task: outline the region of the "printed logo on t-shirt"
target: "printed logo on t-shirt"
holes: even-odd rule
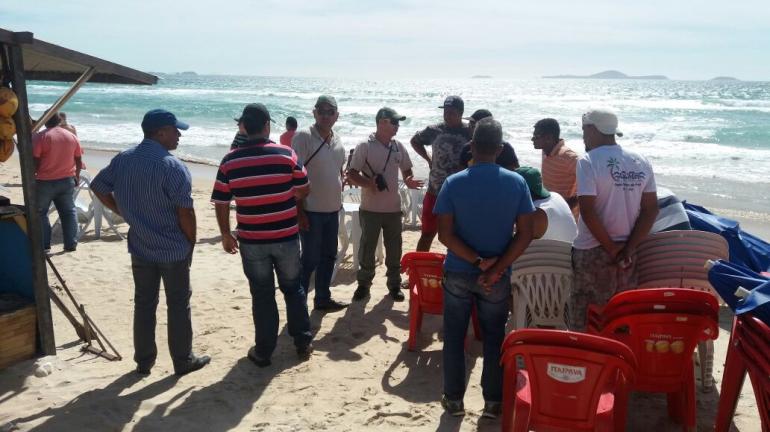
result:
[[[607,163],[611,177],[615,183],[615,187],[622,187],[624,191],[631,191],[642,186],[647,174],[643,171],[626,171],[621,169],[620,162],[615,158],[610,158]],[[638,162],[635,158],[634,162]]]

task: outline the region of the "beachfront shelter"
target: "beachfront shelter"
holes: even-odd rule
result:
[[[11,88],[18,98],[19,106],[13,118],[16,126],[17,145],[21,170],[25,208],[27,243],[23,249],[29,251],[30,270],[37,320],[38,341],[37,352],[44,355],[55,355],[55,343],[48,290],[47,270],[42,245],[41,221],[35,209],[36,193],[31,137],[52,115],[70,99],[85,82],[145,85],[156,84],[158,77],[34,38],[32,32],[13,32],[0,28],[0,84]],[[30,122],[26,85],[26,80],[39,80],[73,82],[71,86],[34,125]]]

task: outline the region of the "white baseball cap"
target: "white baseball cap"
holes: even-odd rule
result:
[[[582,125],[594,125],[603,135],[616,135],[622,138],[623,134],[618,128],[618,119],[614,112],[605,108],[600,108],[596,109],[592,109],[582,115]]]

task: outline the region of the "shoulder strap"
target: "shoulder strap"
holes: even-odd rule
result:
[[[317,154],[323,147],[327,142],[331,135],[327,136],[319,146],[309,158],[305,161],[304,165],[307,166],[310,162]]]

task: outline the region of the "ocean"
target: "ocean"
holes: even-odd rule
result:
[[[522,164],[540,167],[540,154],[531,145],[532,125],[541,118],[552,117],[560,121],[563,137],[574,150],[583,153],[580,116],[590,107],[609,106],[617,111],[624,136],[618,142],[647,156],[665,184],[676,192],[705,194],[714,199],[740,203],[744,210],[770,213],[770,82],[711,81],[535,79],[524,80],[484,79],[420,80],[368,80],[225,76],[201,76],[180,74],[164,76],[156,86],[86,84],[64,107],[84,146],[91,149],[122,150],[138,143],[142,136],[140,125],[143,114],[151,108],[166,108],[192,127],[183,133],[177,155],[187,160],[215,164],[226,154],[237,128],[233,120],[247,103],[263,102],[277,121],[272,130],[275,141],[283,131],[285,116],[295,116],[302,128],[312,124],[312,107],[318,94],[327,93],[337,97],[340,115],[334,130],[341,136],[346,147],[352,148],[374,130],[374,115],[381,106],[390,106],[407,117],[396,137],[406,144],[416,131],[441,120],[440,105],[446,95],[457,94],[464,97],[467,115],[480,108],[489,109],[502,124],[508,141],[513,145]],[[36,118],[66,90],[68,84],[48,82],[31,82],[28,86],[31,114]],[[421,158],[412,153],[418,175],[426,175],[427,167]]]

